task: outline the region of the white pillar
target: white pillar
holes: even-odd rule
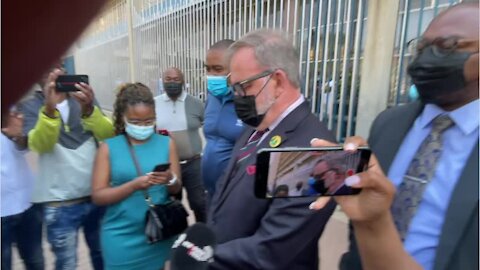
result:
[[[368,12],[364,58],[361,69],[361,77],[358,106],[356,126],[355,134],[367,138],[372,123],[376,116],[387,107],[391,76],[392,63],[397,22],[400,0],[368,0]]]
[[[134,52],[133,31],[133,0],[127,0],[127,13],[128,35],[128,44],[129,62],[130,76],[130,80],[131,82],[135,82],[135,65]]]

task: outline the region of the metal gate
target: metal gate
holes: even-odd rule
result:
[[[113,0],[76,44],[73,50],[77,72],[88,73],[102,107],[111,109],[115,98],[114,89],[123,82],[140,81],[149,86],[156,96],[163,91],[161,78],[163,70],[172,66],[178,67],[185,73],[186,87],[189,93],[201,99],[205,98],[206,89],[203,65],[207,48],[216,41],[227,38],[236,40],[248,32],[258,28],[268,28],[279,29],[287,33],[300,54],[300,72],[302,80],[302,91],[311,104],[312,111],[334,131],[338,140],[355,133],[358,98],[365,40],[368,0],[150,0]],[[388,106],[408,102],[406,92],[410,82],[404,71],[411,58],[406,49],[407,40],[420,35],[433,17],[441,10],[458,1],[451,0],[396,0],[400,5],[396,33],[390,88]],[[375,38],[374,33],[368,38]]]

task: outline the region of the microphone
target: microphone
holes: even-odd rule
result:
[[[209,263],[213,262],[214,249],[216,245],[216,237],[212,230],[202,223],[196,223],[190,227],[182,234],[178,238],[174,243],[172,247],[171,266],[171,270],[206,270]]]

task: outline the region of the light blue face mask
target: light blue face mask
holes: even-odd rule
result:
[[[128,135],[133,138],[140,141],[148,139],[154,132],[154,125],[146,126],[141,126],[132,124],[125,121],[125,130]]]
[[[227,84],[227,76],[220,76],[208,75],[206,76],[207,80],[207,89],[213,96],[220,97],[227,95],[230,91]]]
[[[419,96],[416,86],[412,84],[410,88],[409,89],[409,93],[408,93],[410,101],[414,101],[418,99],[419,97]]]

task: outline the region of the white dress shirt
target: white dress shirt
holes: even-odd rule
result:
[[[33,175],[24,155],[27,151],[21,151],[17,149],[14,142],[9,139],[3,134],[1,134],[1,176],[0,180],[1,184],[1,217],[4,217],[21,213],[31,206],[31,199],[34,181]]]

